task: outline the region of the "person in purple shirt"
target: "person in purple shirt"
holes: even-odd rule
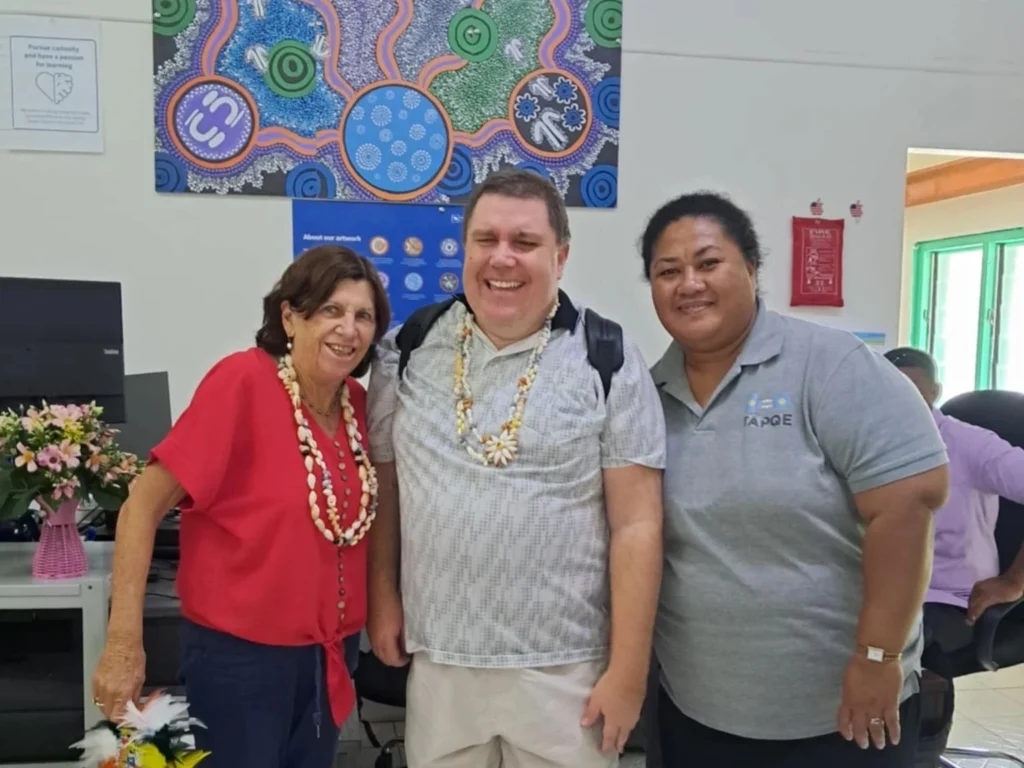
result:
[[[947,448],[950,476],[948,501],[936,514],[933,570],[924,608],[926,632],[945,654],[969,645],[973,638],[973,625],[989,606],[1017,601],[1024,595],[1024,546],[1007,573],[1000,574],[995,534],[1000,497],[1024,504],[1024,449],[1014,447],[994,433],[943,414],[935,405],[941,393],[935,360],[925,351],[903,346],[884,355],[914,383],[931,408],[937,426]]]

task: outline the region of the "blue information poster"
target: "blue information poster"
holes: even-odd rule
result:
[[[423,305],[445,300],[461,289],[463,253],[461,233],[464,208],[457,206],[403,205],[384,203],[344,203],[295,199],[293,203],[293,253],[295,257],[315,246],[328,244],[343,245],[368,258],[374,263],[388,292],[392,310],[392,328],[403,323],[414,310]]]

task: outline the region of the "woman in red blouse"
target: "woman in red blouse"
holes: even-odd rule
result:
[[[345,639],[357,639],[366,617],[366,536],[376,512],[376,476],[364,450],[365,390],[354,380],[365,373],[391,317],[386,293],[371,263],[344,247],[325,246],[312,249],[293,262],[264,301],[264,318],[254,348],[229,355],[212,367],[167,437],[157,446],[118,518],[107,644],[92,683],[96,702],[109,718],[141,694],[145,665],[142,632],[143,605],[156,527],[170,508],[181,507],[180,560],[177,582],[183,620],[181,672],[192,714],[207,726],[195,729],[197,747],[212,751],[203,768],[326,768],[333,765],[340,726],[354,707],[354,694],[343,648]]]

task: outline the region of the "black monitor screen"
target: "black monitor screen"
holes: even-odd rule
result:
[[[94,401],[105,408],[105,420],[124,421],[124,375],[121,288],[120,283],[0,277],[0,409],[36,405],[45,400],[52,403],[82,403]]]

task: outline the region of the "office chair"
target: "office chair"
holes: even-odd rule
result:
[[[388,723],[396,724],[404,721],[404,711],[406,704],[406,689],[409,667],[396,668],[385,665],[371,652],[361,651],[359,663],[354,676],[358,715],[370,744],[379,751],[373,768],[400,768],[395,762],[395,757],[403,757],[404,739],[394,738],[382,744],[373,728],[373,724]]]
[[[985,612],[976,624],[973,645],[936,660],[937,648],[933,647],[926,651],[923,665],[929,669],[929,661],[942,670],[943,676],[954,678],[985,671],[992,671],[1024,663],[1024,599],[1015,603],[993,606]],[[1024,447],[1024,394],[997,390],[985,390],[959,395],[943,405],[941,410],[946,414],[965,422],[991,430],[1014,446]],[[1000,572],[1006,572],[1024,542],[1024,507],[1002,498],[995,532],[1000,562]],[[955,766],[949,757],[959,757],[1001,760],[1024,768],[1024,760],[998,751],[965,747],[946,747],[939,758],[940,766]],[[942,726],[947,731],[952,722],[953,712],[951,707]]]

